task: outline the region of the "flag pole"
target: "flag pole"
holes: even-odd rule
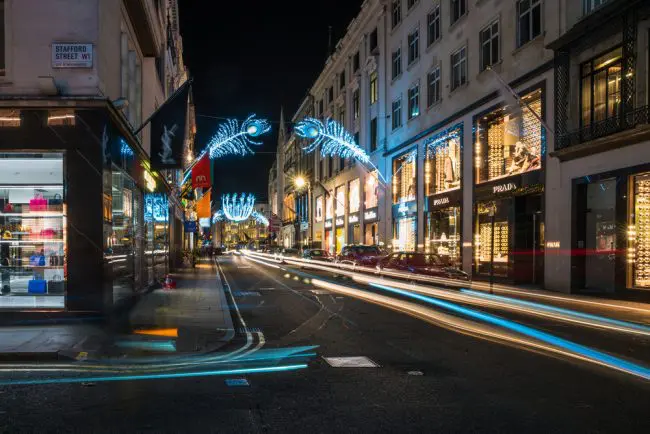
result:
[[[189,85],[193,82],[193,78],[191,77],[185,82],[159,107],[148,117],[140,127],[134,130],[133,134],[136,135],[148,124],[159,111],[174,99],[184,90],[185,86]]]

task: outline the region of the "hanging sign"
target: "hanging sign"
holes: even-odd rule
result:
[[[378,220],[378,208],[376,207],[372,207],[374,208],[369,208],[364,211],[364,221],[367,222],[372,222]]]
[[[197,232],[197,222],[195,221],[185,221],[184,224],[184,229],[186,233],[193,233]]]

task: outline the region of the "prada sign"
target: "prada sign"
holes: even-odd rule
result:
[[[427,199],[428,211],[445,208],[461,206],[462,194],[461,189],[457,189],[452,191],[447,192],[436,195],[430,196]]]
[[[493,193],[494,194],[504,193],[512,191],[517,189],[517,185],[513,182],[509,182],[507,183],[499,184],[495,185],[492,187]]]
[[[393,213],[393,217],[395,219],[409,216],[413,216],[417,215],[417,201],[410,201],[408,202],[401,202],[398,204],[394,204],[392,209]]]
[[[369,208],[365,210],[364,215],[364,221],[367,222],[373,222],[378,220],[378,207],[373,207],[375,208]]]

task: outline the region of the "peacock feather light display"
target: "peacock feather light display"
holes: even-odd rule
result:
[[[260,145],[262,144],[254,139],[270,131],[271,127],[268,121],[261,119],[256,119],[254,113],[240,124],[238,120],[234,119],[230,119],[220,125],[216,133],[209,142],[206,148],[209,153],[211,159],[219,158],[228,155],[238,155],[243,156],[254,153],[250,146],[253,145]]]
[[[268,227],[270,223],[268,219],[262,214],[256,211],[252,211],[251,217],[257,221],[260,224],[264,226]]]

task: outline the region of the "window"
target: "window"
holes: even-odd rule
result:
[[[324,162],[325,160],[321,157],[320,156],[319,165],[319,180],[323,180],[325,177],[325,171]]]
[[[325,218],[330,221],[333,217],[333,197],[331,194],[327,194],[329,195],[326,195],[325,206]]]
[[[425,142],[425,160],[424,177],[425,195],[428,196],[459,188],[461,180],[461,150],[462,130],[459,128],[454,128],[432,137]]]
[[[463,47],[451,55],[452,74],[451,81],[451,89],[452,91],[462,85],[466,84],[467,80],[467,68],[466,51],[466,47]]]
[[[378,126],[377,119],[376,117],[371,120],[370,125],[370,150],[371,152],[376,150],[377,148],[377,138],[378,129],[377,131]]]
[[[349,182],[349,213],[354,213],[359,212],[360,208],[360,182],[359,177]]]
[[[440,72],[440,67],[437,67],[427,74],[427,106],[429,107],[441,100]]]
[[[480,70],[483,71],[489,66],[496,64],[500,60],[499,45],[499,22],[496,20],[482,30],[480,32],[480,44],[481,48],[480,57]]]
[[[4,296],[0,298],[0,308],[25,309],[44,308],[61,309],[65,307],[64,296],[67,277],[67,229],[64,214],[65,195],[64,190],[64,158],[62,153],[3,153],[0,157],[0,226],[2,230],[0,248],[0,285]]]
[[[583,12],[585,15],[589,14],[606,3],[609,0],[583,0]]]
[[[377,102],[378,98],[378,79],[377,72],[373,72],[370,76],[370,103],[371,105]]]
[[[371,53],[378,49],[378,31],[376,27],[370,34],[369,37],[369,49]]]
[[[400,75],[402,71],[401,58],[401,48],[398,48],[397,50],[392,53],[392,79],[396,78]]]
[[[537,117],[542,115],[542,90],[537,90],[523,96],[522,100],[526,103],[520,108],[518,103],[514,109],[507,107],[497,109],[485,115],[481,116],[476,127],[477,137],[475,144],[475,164],[476,182],[480,183],[523,173],[541,168],[542,132],[542,126]]]
[[[392,180],[393,184],[393,203],[397,203],[415,200],[417,192],[416,183],[417,170],[416,169],[417,151],[414,150],[393,160],[393,176]]]
[[[328,90],[328,101],[329,103],[333,102],[334,98],[334,89],[332,85]]]
[[[12,109],[0,109],[0,127],[20,127],[22,119],[20,110]]]
[[[324,103],[322,99],[318,101],[318,111],[320,116],[323,116],[324,112]]]
[[[407,0],[407,10],[408,10],[412,9],[419,0]]]
[[[395,28],[401,21],[401,0],[393,0],[392,3],[392,9],[391,7],[392,15],[392,28]]]
[[[340,75],[339,76],[339,89],[343,89],[345,87],[346,81],[345,75],[345,71],[341,71]]]
[[[334,164],[334,157],[330,156],[328,160],[328,178],[331,178],[333,174]]]
[[[467,0],[451,0],[451,24],[453,24],[461,18],[467,11]]]
[[[322,222],[323,220],[323,196],[321,195],[316,198],[315,215],[315,221],[318,222]]]
[[[416,117],[420,114],[419,109],[419,83],[408,89],[408,118],[409,120]]]
[[[392,129],[394,130],[402,126],[402,121],[401,116],[402,118],[401,98],[392,102]]]
[[[419,29],[417,29],[408,35],[408,63],[409,65],[415,62],[419,57]]]
[[[47,123],[48,126],[74,126],[76,121],[74,109],[53,109],[48,112]]]
[[[0,76],[5,75],[5,25],[4,27],[5,19],[5,2],[2,0],[0,2]]]
[[[364,208],[366,209],[373,208],[378,206],[378,195],[379,191],[378,173],[376,169],[366,175],[364,186]]]
[[[339,109],[339,121],[344,127],[346,123],[346,115],[345,106],[341,106]]]
[[[353,119],[356,120],[359,118],[360,112],[360,94],[359,89],[355,89],[353,93]]]
[[[522,46],[535,38],[541,34],[541,0],[520,0],[517,5],[518,15],[518,46]]]
[[[581,67],[581,123],[583,127],[608,119],[617,118],[620,114],[622,67],[622,48],[618,48],[599,57],[585,63]]]
[[[360,54],[358,51],[353,57],[353,72],[357,72],[359,70],[360,66]]]
[[[335,197],[336,201],[335,206],[335,216],[340,217],[345,215],[345,195],[346,185],[342,185],[335,188]]]
[[[427,15],[427,44],[428,46],[432,44],[439,39],[441,35],[440,22],[440,5],[436,5],[432,11]]]

